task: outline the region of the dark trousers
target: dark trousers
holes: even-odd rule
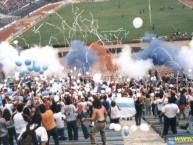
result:
[[[15,138],[15,140],[17,140],[16,135],[15,128],[13,127],[9,128],[8,129],[9,139],[9,143],[10,145],[14,145],[13,139]]]
[[[65,135],[64,132],[64,128],[57,128],[58,132],[59,139],[64,139]]]
[[[48,140],[47,145],[49,145],[49,142],[50,136],[54,136],[53,137],[55,144],[55,145],[59,145],[58,132],[56,127],[50,130],[47,130],[48,138]]]
[[[174,134],[178,133],[177,132],[176,125],[176,117],[170,118],[169,118],[165,116],[164,117],[164,125],[163,134],[165,137],[168,133],[169,128],[170,126],[173,133]]]
[[[81,123],[81,126],[85,140],[86,139],[90,138],[89,137],[89,133],[86,126],[85,125],[83,121],[82,123],[82,119],[83,117],[86,118],[86,114],[84,114],[83,112],[79,114],[78,113],[77,120],[78,118]]]
[[[3,137],[0,137],[0,145],[2,143],[4,145],[9,145],[9,142],[8,135],[7,135]]]
[[[136,125],[141,125],[141,119],[142,115],[140,114],[136,114],[135,117]]]
[[[110,122],[111,123],[119,123],[119,118],[113,119],[111,117]]]
[[[78,140],[78,128],[76,120],[72,121],[67,122],[67,127],[69,140]],[[74,136],[73,134],[74,132]]]

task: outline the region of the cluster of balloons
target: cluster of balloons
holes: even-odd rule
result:
[[[27,67],[26,70],[20,71],[19,74],[21,76],[25,76],[23,75],[29,74],[33,71],[34,71],[40,74],[43,74],[45,70],[46,71],[48,68],[48,66],[45,66],[41,67],[37,62],[29,60],[30,59],[26,59],[24,62],[25,66]],[[16,66],[21,67],[22,66],[22,62],[21,61],[17,61],[15,62]]]
[[[142,123],[139,128],[140,128],[141,131],[145,132],[149,131],[149,126],[147,124],[143,123]],[[130,130],[134,132],[135,131],[138,129],[136,125],[131,125]]]
[[[116,132],[121,131],[121,125],[119,124],[111,123],[109,127],[109,129],[113,130],[114,128],[114,131],[118,131]]]

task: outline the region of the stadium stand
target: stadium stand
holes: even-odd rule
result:
[[[0,28],[2,28],[7,25],[24,17],[28,15],[32,12],[50,3],[61,1],[62,0],[5,0],[4,2],[0,2]]]

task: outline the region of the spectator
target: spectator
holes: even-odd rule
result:
[[[17,140],[16,137],[15,127],[14,126],[12,116],[10,111],[8,110],[10,109],[5,109],[3,113],[3,117],[6,121],[8,131],[9,139],[9,143],[10,145],[14,145],[13,139],[15,138],[15,140]]]
[[[54,113],[50,110],[46,110],[46,108],[44,104],[40,104],[42,105],[39,105],[39,109],[42,117],[42,122],[43,128],[44,126],[46,130],[48,135],[48,140],[47,145],[49,145],[49,142],[50,136],[54,136],[53,137],[55,144],[55,145],[59,145],[58,133],[55,122],[53,114]]]
[[[192,127],[193,117],[193,101],[190,102],[190,108],[189,117],[188,124],[189,122],[188,131],[189,133],[193,133]]]
[[[145,99],[144,100],[145,114],[146,116],[150,116],[151,114],[151,101],[150,96],[147,92]]]
[[[2,117],[2,112],[0,109],[0,142],[4,143],[2,144],[5,145],[9,145],[8,132],[6,124],[6,121],[3,117],[2,119],[3,115]]]
[[[119,123],[120,115],[120,108],[119,110],[118,105],[117,107],[115,101],[112,101],[111,104],[111,106],[109,110],[110,118],[110,122],[113,123]]]
[[[27,128],[31,130],[35,128],[36,127],[37,129],[35,131],[37,138],[41,140],[37,140],[37,142],[35,143],[34,141],[33,144],[38,144],[37,145],[40,143],[40,145],[46,145],[46,144],[48,140],[48,136],[46,130],[41,124],[42,118],[40,114],[34,114],[32,117],[32,121],[26,126],[28,127],[25,127],[21,130],[21,134],[19,135],[18,140],[22,137],[23,133],[27,130],[25,129]],[[33,140],[36,141],[36,139]]]
[[[177,133],[176,124],[176,117],[179,112],[179,109],[177,105],[173,103],[171,98],[168,99],[168,104],[167,104],[163,107],[162,112],[160,115],[164,115],[164,124],[163,135],[164,137],[168,134],[168,130],[170,126],[172,131],[175,135]]]
[[[73,104],[71,104],[71,100],[69,96],[66,99],[66,103],[63,109],[64,114],[65,112],[66,117],[67,127],[69,140],[78,140],[78,128],[76,118],[76,114],[77,110]]]
[[[21,131],[25,126],[26,128],[27,123],[28,124],[27,120],[24,119],[23,114],[23,103],[22,105],[21,103],[17,105],[16,110],[17,108],[17,113],[15,114],[13,114],[13,120],[16,132],[16,138],[18,138],[19,134],[20,136]]]
[[[102,140],[103,145],[106,145],[106,137],[105,130],[106,118],[107,114],[106,110],[102,105],[101,101],[99,99],[95,99],[93,102],[93,110],[92,117],[90,118],[83,118],[82,121],[89,120],[90,120],[94,121],[96,118],[96,123],[91,130],[90,133],[91,144],[97,144],[96,142],[95,135],[99,130],[100,132],[100,133]]]
[[[66,118],[66,117],[63,113],[62,115],[61,109],[61,105],[59,104],[57,104],[54,114],[54,118],[56,122],[56,126],[58,131],[59,140],[65,140],[66,138],[64,132],[64,121]]]
[[[138,98],[135,102],[135,106],[136,112],[135,117],[136,125],[141,125],[141,120],[142,116],[143,106],[142,101],[141,103],[139,96]]]

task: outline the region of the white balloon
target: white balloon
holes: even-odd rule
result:
[[[136,17],[133,21],[133,25],[136,29],[140,28],[143,24],[143,20],[139,17]]]
[[[96,73],[95,75],[94,73],[93,79],[95,83],[96,83],[100,82],[101,78],[101,74],[100,73]]]
[[[114,126],[114,130],[117,131],[121,131],[121,126],[119,124],[115,124]]]
[[[109,126],[110,131],[111,130],[115,128],[114,127],[115,123],[111,123]]]
[[[54,101],[57,102],[58,102],[60,98],[58,97],[60,96],[55,95],[54,97]]]
[[[128,130],[130,128],[128,126],[124,126],[123,129],[124,130]]]
[[[86,92],[90,92],[90,88],[86,87],[84,88]]]
[[[140,130],[142,131],[146,131],[144,132],[149,131],[149,126],[147,124],[143,123],[140,125]]]
[[[130,129],[131,127],[131,131],[136,131],[137,130],[137,126],[135,125],[131,125]]]
[[[16,46],[18,44],[18,40],[14,40],[13,42]]]

